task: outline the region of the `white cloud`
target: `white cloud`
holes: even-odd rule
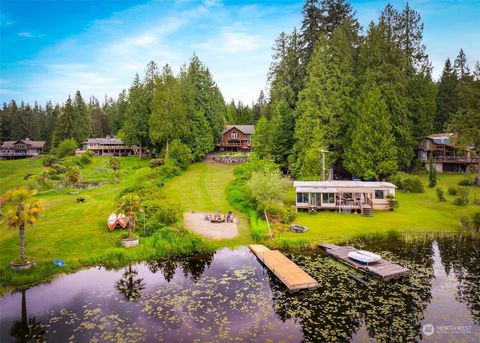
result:
[[[203,42],[204,43],[193,44],[193,47],[203,50],[214,51],[229,54],[236,54],[242,52],[246,52],[254,50],[258,47],[258,38],[252,35],[246,33],[230,31],[223,31],[216,37],[211,38]]]
[[[20,32],[19,31],[18,36],[30,38],[33,38],[34,36],[32,32],[24,31],[25,32]]]

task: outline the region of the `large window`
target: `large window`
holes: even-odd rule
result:
[[[385,197],[384,190],[375,190],[375,199],[384,199]]]
[[[308,193],[297,193],[297,203],[308,203],[309,200]]]
[[[335,193],[322,193],[322,203],[326,204],[331,203],[335,203]]]
[[[239,138],[239,134],[237,132],[233,132],[230,134],[230,138],[233,139],[237,139]]]

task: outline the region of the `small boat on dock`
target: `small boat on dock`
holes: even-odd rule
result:
[[[380,255],[368,251],[362,250],[358,250],[356,251],[352,251],[347,254],[349,258],[357,262],[368,265],[369,264],[373,264],[381,261],[382,259]]]
[[[326,254],[351,267],[380,279],[383,281],[388,281],[401,278],[409,274],[409,269],[382,259],[379,255],[351,247],[345,246],[339,246],[327,243],[323,243],[318,246],[324,250]],[[360,262],[358,259],[365,261],[368,259],[373,261],[378,260],[374,263],[368,264]],[[356,256],[355,260],[350,256]]]

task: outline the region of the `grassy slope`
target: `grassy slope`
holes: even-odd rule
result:
[[[106,218],[115,208],[119,192],[135,180],[149,171],[147,162],[130,158],[122,161],[121,180],[119,184],[107,184],[91,190],[82,191],[77,195],[68,194],[70,190],[60,191],[37,195],[45,209],[42,213],[39,223],[32,227],[27,226],[26,239],[26,251],[28,256],[35,257],[38,262],[49,261],[58,258],[62,259],[68,263],[74,262],[104,253],[105,249],[113,247],[121,234],[119,231],[109,232],[106,228]],[[27,184],[33,180],[24,181],[23,176],[28,172],[37,173],[42,170],[41,161],[18,160],[20,161],[0,161],[0,169],[12,171],[2,175],[0,183],[0,193],[22,184]],[[9,229],[4,222],[0,227],[0,250],[5,253],[0,254],[0,266],[4,267],[18,255],[17,230]],[[109,179],[111,172],[108,167],[108,159],[96,158],[92,164],[80,171],[84,179]],[[82,196],[86,198],[85,204],[79,204],[75,202],[77,196]]]
[[[392,230],[425,232],[430,231],[456,231],[459,227],[459,220],[461,216],[469,215],[480,210],[480,206],[473,203],[475,191],[480,199],[480,187],[470,187],[470,203],[466,208],[453,205],[454,196],[446,195],[448,202],[440,203],[437,199],[435,189],[425,188],[426,192],[422,194],[407,194],[398,192],[397,197],[401,206],[395,212],[375,211],[374,217],[364,217],[359,215],[343,214],[328,212],[320,212],[315,215],[310,215],[304,212],[299,213],[295,223],[306,226],[311,230],[306,234],[297,234],[289,232],[280,233],[279,238],[288,240],[305,239],[315,242],[324,241],[339,241],[359,234],[380,233]],[[458,183],[464,175],[452,174],[440,174],[438,186],[446,191],[448,187],[459,187]],[[427,177],[423,174],[421,177],[425,185],[427,184]]]
[[[225,246],[232,246],[248,242],[250,238],[248,219],[245,215],[234,210],[227,200],[226,188],[233,179],[233,171],[236,166],[232,165],[210,163],[197,163],[190,166],[184,174],[175,178],[166,184],[163,190],[166,195],[173,200],[181,205],[183,211],[207,211],[211,212],[219,210],[223,213],[231,210],[239,220],[239,236],[231,240],[209,240],[210,245],[214,247]]]

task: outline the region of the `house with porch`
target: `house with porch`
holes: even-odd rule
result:
[[[367,215],[372,215],[374,209],[383,210],[387,210],[390,208],[387,196],[391,195],[395,196],[397,186],[388,182],[341,181],[294,181],[294,186],[296,193],[296,210],[303,210],[313,211],[322,210],[328,210],[337,211],[341,213],[357,213]]]
[[[87,141],[81,143],[80,148],[76,150],[76,155],[82,155],[85,151],[89,150],[95,153],[95,156],[128,156],[132,155],[137,154],[136,147],[126,146],[122,140],[118,138],[108,136],[104,138],[88,138]]]
[[[474,170],[478,162],[478,156],[473,156],[474,148],[460,149],[455,145],[459,135],[452,133],[438,133],[423,137],[417,147],[417,157],[422,163],[424,165],[428,167],[430,155],[432,158],[432,163],[437,172],[465,172],[467,169]]]
[[[233,151],[251,151],[251,138],[254,132],[254,125],[225,125],[222,134],[221,141],[216,145],[218,150]]]
[[[26,138],[21,140],[11,141],[6,141],[1,145],[0,150],[0,158],[5,159],[18,159],[31,157],[35,157],[43,154],[46,145],[46,141],[36,141]]]

